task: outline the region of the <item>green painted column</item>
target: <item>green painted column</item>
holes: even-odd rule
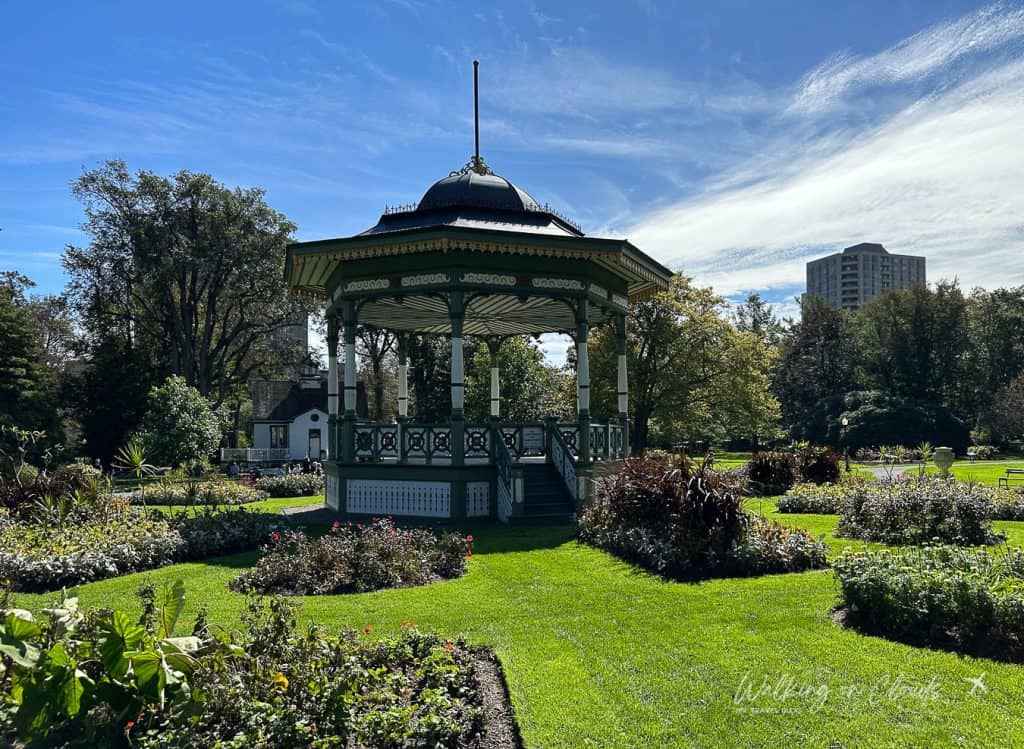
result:
[[[580,463],[587,466],[590,462],[590,379],[588,346],[589,326],[589,304],[587,298],[582,298],[577,301],[576,312],[577,381],[578,402],[579,442],[577,448]]]
[[[329,459],[337,460],[339,456],[338,431],[338,368],[337,353],[339,333],[338,326],[338,316],[331,311],[327,316],[327,330],[326,343],[328,351],[328,438],[328,445]]]
[[[355,344],[357,321],[355,305],[353,301],[347,299],[343,304],[343,337],[345,361],[344,366],[344,410],[342,426],[342,461],[352,463],[355,459],[355,434],[356,412],[356,348]]]
[[[623,441],[621,458],[629,454],[628,390],[627,347],[627,318],[625,313],[616,316],[616,338],[618,358],[617,394],[618,400],[618,414],[619,424],[622,430],[622,437]]]

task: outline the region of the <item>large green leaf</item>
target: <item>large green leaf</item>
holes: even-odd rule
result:
[[[163,702],[163,691],[167,681],[167,670],[162,654],[154,651],[145,651],[130,654],[130,659],[137,683],[141,691],[152,699]]]
[[[174,628],[184,608],[184,582],[178,578],[170,588],[164,587],[161,598],[161,610],[160,614],[164,637],[170,637],[173,633]]]
[[[41,635],[41,630],[35,622],[21,617],[14,611],[9,611],[4,619],[3,625],[0,629],[0,653],[8,656],[17,664],[26,668],[34,667],[40,656],[40,648],[27,640]]]
[[[102,662],[109,672],[118,677],[123,676],[127,670],[128,663],[125,657],[126,652],[136,650],[145,636],[145,630],[142,626],[135,623],[122,611],[115,611],[109,621],[103,621],[98,625],[105,635],[100,639],[99,648]]]

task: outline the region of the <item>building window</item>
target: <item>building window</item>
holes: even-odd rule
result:
[[[288,448],[288,424],[270,425],[270,448]]]

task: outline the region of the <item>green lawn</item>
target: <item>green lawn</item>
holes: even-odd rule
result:
[[[712,580],[697,584],[664,582],[596,550],[575,543],[571,527],[506,527],[485,525],[464,527],[476,537],[476,550],[467,575],[457,580],[414,589],[303,599],[302,616],[333,628],[373,626],[375,634],[397,631],[404,619],[494,646],[504,666],[527,747],[750,747],[1015,746],[1024,734],[1024,667],[918,649],[841,629],[828,618],[836,590],[830,571],[747,579]],[[258,555],[248,553],[85,585],[78,592],[85,606],[134,606],[133,591],[146,579],[162,582],[185,579],[188,597],[187,620],[200,603],[208,604],[212,621],[236,626],[243,598],[226,590],[226,583]],[[777,515],[772,500],[749,500],[747,504],[783,521],[826,534],[833,552],[853,543],[831,537],[835,516]],[[738,706],[733,700],[745,677],[756,686],[789,682],[792,690],[814,690],[814,695],[765,697]],[[1024,523],[998,523],[1016,545],[1024,542]],[[966,678],[983,674],[987,692],[970,695]],[[53,596],[18,596],[19,605],[41,606]]]
[[[974,481],[994,486],[998,485],[998,478],[1004,475],[1007,468],[1024,469],[1024,461],[999,460],[1001,461],[958,461],[953,464],[951,472],[956,479],[962,481]],[[938,469],[932,464],[926,469],[930,473],[937,473]],[[1010,485],[1017,487],[1024,487],[1024,482],[1017,480]]]
[[[273,498],[246,504],[241,506],[247,509],[268,512],[278,512],[284,508],[300,506],[323,502],[323,495],[315,496],[288,498]],[[154,505],[148,507],[170,513],[177,513],[193,508],[186,505]]]

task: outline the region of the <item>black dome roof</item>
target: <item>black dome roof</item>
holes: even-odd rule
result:
[[[472,170],[465,170],[451,174],[435,183],[425,192],[416,209],[421,211],[454,206],[492,209],[510,211],[538,211],[542,210],[538,203],[524,190],[502,177],[491,173],[482,174]]]

